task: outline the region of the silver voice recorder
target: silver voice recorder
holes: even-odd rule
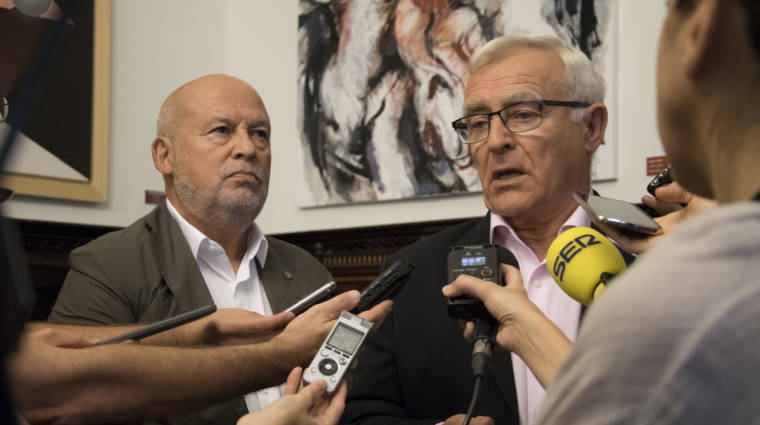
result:
[[[327,390],[330,394],[335,390],[365,341],[372,327],[373,323],[344,310],[339,317],[336,323],[309,366],[306,370],[303,378],[306,383],[311,383],[321,379],[327,383]]]

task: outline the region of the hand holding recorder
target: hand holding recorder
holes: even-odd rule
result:
[[[291,371],[286,382],[283,396],[261,411],[256,412],[245,415],[238,421],[237,425],[332,425],[337,424],[345,406],[346,388],[345,383],[341,384],[338,390],[330,396],[325,394],[326,386],[322,380],[301,388],[301,367],[296,367]]]
[[[283,346],[288,348],[288,352],[293,353],[291,358],[282,360],[292,365],[307,365],[319,348],[336,322],[342,311],[350,311],[360,303],[360,295],[358,291],[352,290],[340,294],[327,301],[315,305],[293,319],[280,334],[272,338]],[[366,311],[361,312],[358,316],[373,323],[378,326],[391,310],[393,301],[385,300]]]
[[[511,266],[502,264],[501,268],[506,284],[502,286],[467,275],[461,275],[452,283],[443,287],[442,293],[449,298],[467,294],[481,300],[486,308],[498,323],[493,340],[500,347],[515,353],[523,359],[544,388],[548,384],[559,366],[570,351],[572,345],[559,328],[547,318],[528,297],[519,270]],[[463,335],[469,339],[473,337],[475,329],[474,322],[467,322]]]

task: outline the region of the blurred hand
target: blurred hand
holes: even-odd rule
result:
[[[25,334],[25,339],[30,342],[40,343],[60,348],[84,348],[93,346],[95,342],[76,333],[50,328],[45,328]]]
[[[486,416],[472,417],[470,423],[472,425],[494,425],[494,422],[492,418]],[[466,414],[458,414],[448,418],[444,421],[444,425],[461,425],[465,418]]]
[[[690,217],[710,209],[717,205],[715,201],[696,196],[682,188],[678,183],[674,182],[655,189],[656,198],[649,195],[643,196],[641,201],[664,215],[653,219],[662,227],[657,233],[650,235],[627,231],[611,225],[594,220],[595,224],[601,229],[622,248],[628,252],[635,253],[643,253],[652,247],[660,237],[666,234]]]
[[[269,338],[281,330],[295,317],[293,313],[283,312],[270,316],[264,316],[254,312],[239,309],[227,308],[218,311],[202,319],[187,325],[191,332],[200,332],[201,343],[213,345],[221,344],[228,345],[259,342]]]
[[[320,380],[299,390],[302,371],[301,367],[296,367],[290,373],[287,379],[283,396],[261,411],[248,414],[243,416],[236,425],[336,425],[345,407],[346,385],[343,381],[333,395],[326,394],[326,383]]]
[[[306,365],[312,358],[334,325],[341,312],[345,310],[351,310],[359,303],[359,291],[351,290],[338,295],[327,301],[314,305],[291,321],[280,334],[273,338],[278,341],[278,345],[288,348],[296,358],[292,364]],[[373,329],[376,329],[391,309],[392,303],[389,299],[380,303],[371,309],[360,313],[359,316],[374,323]]]

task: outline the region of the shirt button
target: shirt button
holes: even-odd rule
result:
[[[532,284],[535,288],[541,288],[543,284],[541,280],[539,279],[537,279],[533,281]]]

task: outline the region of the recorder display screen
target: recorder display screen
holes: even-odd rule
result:
[[[361,340],[363,334],[360,332],[341,323],[338,323],[338,325],[326,343],[333,348],[343,351],[349,354],[352,354]]]
[[[465,266],[481,265],[485,265],[486,263],[486,257],[484,256],[478,256],[476,257],[462,257],[461,261],[461,265],[467,267]]]

